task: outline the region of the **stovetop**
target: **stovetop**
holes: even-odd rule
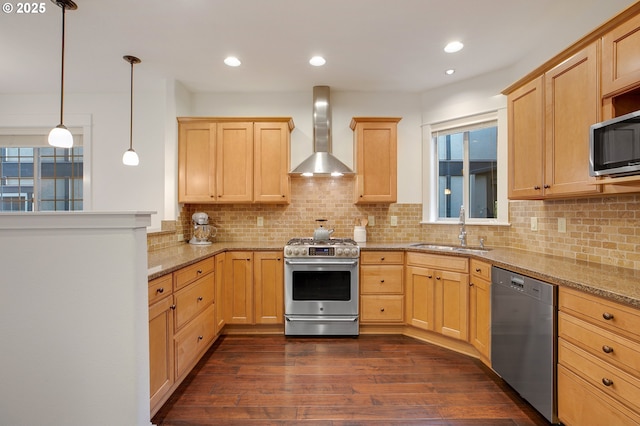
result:
[[[293,238],[287,242],[284,251],[285,258],[307,258],[311,257],[318,258],[359,258],[359,248],[357,243],[353,239],[345,238],[332,238],[324,240],[318,240],[311,238]]]

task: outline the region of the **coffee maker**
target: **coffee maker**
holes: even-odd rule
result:
[[[197,212],[192,215],[192,220],[194,228],[192,237],[189,243],[196,245],[209,245],[213,243],[208,238],[210,237],[216,236],[217,229],[209,225],[209,218],[206,212]]]

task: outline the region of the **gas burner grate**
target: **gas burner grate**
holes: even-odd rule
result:
[[[286,245],[298,246],[302,245],[317,246],[336,245],[340,245],[357,246],[357,242],[355,240],[348,238],[333,238],[325,240],[316,240],[312,238],[293,238],[288,241]]]

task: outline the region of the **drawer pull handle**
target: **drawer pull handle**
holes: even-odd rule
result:
[[[162,288],[158,288],[156,291],[156,293],[162,294],[164,291],[165,290],[161,287]]]
[[[198,340],[203,340],[203,336],[201,334],[199,337],[198,335]]]
[[[381,282],[379,283],[383,283],[386,281],[383,279],[379,281]]]
[[[602,315],[605,320],[612,320],[614,317],[614,315],[610,313],[606,312],[604,312],[603,315]]]
[[[477,273],[481,272],[481,268],[477,268],[476,267],[475,272],[479,272]]]
[[[198,269],[197,272],[197,274],[202,274],[202,270],[200,269]]]
[[[605,345],[603,345],[602,349],[605,353],[609,354],[615,351],[614,350],[612,347]]]
[[[605,386],[609,387],[613,385],[613,381],[612,380],[607,378],[603,378],[602,381],[602,382]]]
[[[204,300],[203,299],[202,295],[201,297],[200,295],[197,300],[200,301]]]

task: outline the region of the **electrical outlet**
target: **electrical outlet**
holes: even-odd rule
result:
[[[397,226],[398,222],[397,221],[397,216],[390,216],[390,226],[394,227]]]
[[[566,218],[561,217],[559,218],[558,219],[558,232],[561,233],[566,233]]]
[[[257,216],[257,226],[259,227],[263,227],[264,225],[264,221],[263,217],[259,216],[258,218]]]
[[[184,241],[184,235],[182,234],[177,234],[177,238],[178,242],[180,242]]]
[[[367,226],[372,227],[370,226],[375,226],[375,216],[371,215],[369,215],[368,218],[368,222]]]
[[[530,222],[530,227],[532,231],[538,231],[538,222],[537,217],[531,217]]]

